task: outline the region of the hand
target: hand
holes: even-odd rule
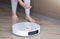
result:
[[[18,0],[14,0],[17,2],[18,2]]]
[[[29,9],[33,6],[30,6],[27,4],[21,1],[19,1],[20,5],[24,8]]]

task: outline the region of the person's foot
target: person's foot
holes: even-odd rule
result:
[[[26,16],[26,20],[30,22],[34,22],[36,21],[32,18],[30,17],[32,16]]]
[[[20,19],[15,15],[13,15],[12,18],[12,23],[14,24]]]

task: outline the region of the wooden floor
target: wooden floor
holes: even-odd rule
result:
[[[11,18],[11,9],[9,7],[5,7],[4,9],[4,7],[0,7],[0,39],[60,39],[60,25],[57,24],[46,20],[42,20],[33,16],[32,17],[37,21],[35,22],[41,25],[41,33],[38,35],[27,37],[23,37],[19,36],[21,37],[14,35],[13,35],[11,31],[13,31],[11,29],[12,25]],[[20,22],[25,21],[26,21],[24,18],[23,13],[19,12],[21,13],[17,12],[18,16],[19,14]]]

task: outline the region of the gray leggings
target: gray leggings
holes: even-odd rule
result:
[[[17,12],[16,11],[18,2],[15,0],[11,0],[12,10],[13,11]],[[30,9],[25,9],[25,13],[28,14],[30,14]],[[25,3],[29,5],[30,5],[30,0],[24,0]]]

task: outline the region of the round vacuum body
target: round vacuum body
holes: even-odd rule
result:
[[[17,23],[12,26],[12,33],[19,36],[29,36],[37,34],[41,33],[40,32],[40,25],[35,23],[29,22],[20,22],[22,23]]]

